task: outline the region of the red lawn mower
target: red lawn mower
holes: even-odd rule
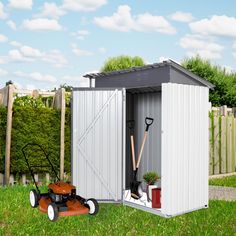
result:
[[[30,205],[34,208],[39,207],[39,210],[44,213],[47,213],[50,221],[56,221],[59,216],[72,216],[86,214],[95,215],[98,213],[99,207],[98,203],[94,198],[86,199],[76,194],[76,187],[66,182],[60,181],[56,171],[52,163],[49,158],[49,154],[47,154],[43,147],[38,144],[34,143],[27,143],[22,149],[23,154],[25,158],[26,162],[36,188],[31,190],[29,195]],[[39,189],[38,184],[35,179],[34,172],[37,168],[45,169],[50,168],[55,177],[55,182],[48,185],[48,191],[45,193],[41,193]],[[36,163],[33,157],[29,158],[27,154],[31,151],[32,152],[36,148],[42,152],[43,156],[47,161],[49,165],[41,164],[43,165],[33,164]]]

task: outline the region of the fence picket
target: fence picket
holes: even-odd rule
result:
[[[213,145],[214,151],[214,174],[219,174],[220,172],[220,167],[219,169],[220,165],[219,152],[219,119],[218,112],[215,112],[214,115],[214,141]]]
[[[222,116],[221,119],[221,172],[222,174],[226,173],[226,161],[227,163],[226,158],[226,117]]]

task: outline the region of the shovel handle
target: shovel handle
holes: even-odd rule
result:
[[[153,118],[147,117],[146,116],[145,121],[146,127],[143,139],[141,146],[140,152],[139,152],[137,164],[136,163],[136,168],[139,168],[139,166],[141,159],[145,144],[146,141],[149,128],[152,124],[154,120]]]
[[[127,126],[129,129],[132,136],[134,133],[135,121],[133,120],[128,120],[127,122]]]
[[[150,126],[153,124],[154,119],[149,117],[147,117],[145,118],[146,130],[144,131],[148,131]]]

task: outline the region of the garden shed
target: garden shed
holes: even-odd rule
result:
[[[95,73],[85,75],[94,87],[86,88],[74,88],[72,95],[72,181],[80,195],[87,197],[92,197],[104,202],[122,202],[126,205],[154,213],[161,216],[170,217],[203,208],[208,207],[208,112],[210,107],[209,102],[209,89],[213,89],[213,85],[190,72],[174,62],[170,60],[160,63],[118,71],[105,73]],[[150,171],[156,171],[161,178],[158,184],[161,189],[161,207],[154,208],[148,198],[133,199],[130,195],[130,182],[132,178],[132,163],[129,130],[127,126],[127,120],[135,120],[135,130],[134,135],[136,156],[138,156],[145,128],[145,117],[151,117],[155,120],[149,131],[138,173],[138,180],[142,181],[142,186],[144,190],[143,174]]]

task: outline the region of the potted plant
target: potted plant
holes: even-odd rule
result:
[[[147,201],[152,200],[152,190],[153,188],[157,188],[157,186],[155,184],[159,178],[158,174],[155,172],[146,172],[143,176],[143,178],[145,181],[147,185],[146,189],[147,197]]]

